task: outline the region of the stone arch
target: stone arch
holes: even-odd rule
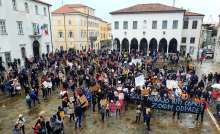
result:
[[[115,38],[114,41],[114,49],[120,52],[121,47],[120,46],[120,40],[117,38]]]
[[[167,40],[164,38],[162,38],[159,43],[159,47],[158,51],[161,53],[167,53]]]
[[[176,39],[174,38],[170,40],[169,45],[168,52],[171,53],[176,53],[177,51],[177,47],[178,43]]]
[[[124,38],[122,41],[122,51],[127,52],[129,51],[129,42],[127,38]]]
[[[134,37],[131,41],[130,47],[130,51],[138,51],[138,40],[135,38]]]
[[[157,40],[154,38],[153,37],[150,41],[149,48],[150,53],[157,51]]]
[[[144,38],[142,38],[140,42],[140,51],[141,51],[145,54],[147,54],[148,44],[147,40]]]

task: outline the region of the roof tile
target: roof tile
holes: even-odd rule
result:
[[[184,15],[187,16],[204,16],[206,15],[198,13],[186,11]]]
[[[184,12],[185,10],[181,8],[177,8],[175,7],[162,4],[158,3],[151,3],[147,4],[140,4],[136,5],[126,8],[114,11],[109,14],[117,14],[132,13],[136,13],[151,12],[175,12],[180,11]]]

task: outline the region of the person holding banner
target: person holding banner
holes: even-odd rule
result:
[[[196,100],[197,102],[202,104],[202,108],[199,110],[201,110],[200,113],[197,114],[196,120],[198,123],[199,117],[200,115],[201,119],[201,122],[203,122],[204,114],[206,109],[207,111],[208,107],[208,104],[205,100],[204,98],[200,98]]]

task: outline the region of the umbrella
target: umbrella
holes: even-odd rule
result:
[[[220,89],[220,84],[214,84],[210,87],[217,89]]]

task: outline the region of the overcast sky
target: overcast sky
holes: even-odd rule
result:
[[[137,4],[150,3],[164,3],[162,4],[172,5],[173,1],[174,0],[63,0],[64,4],[68,4],[79,3],[84,4],[91,7],[95,9],[95,12],[96,16],[100,17],[105,20],[107,21],[111,21],[111,17],[109,13],[109,12],[123,8]],[[204,21],[204,22],[208,23],[213,22],[215,23],[218,22],[218,15],[220,15],[220,0],[176,0],[176,7],[182,7],[185,9],[189,9],[193,12],[201,13],[206,15]],[[41,0],[47,2],[53,5],[52,8],[52,10],[54,10],[61,6],[62,6],[62,0]]]

